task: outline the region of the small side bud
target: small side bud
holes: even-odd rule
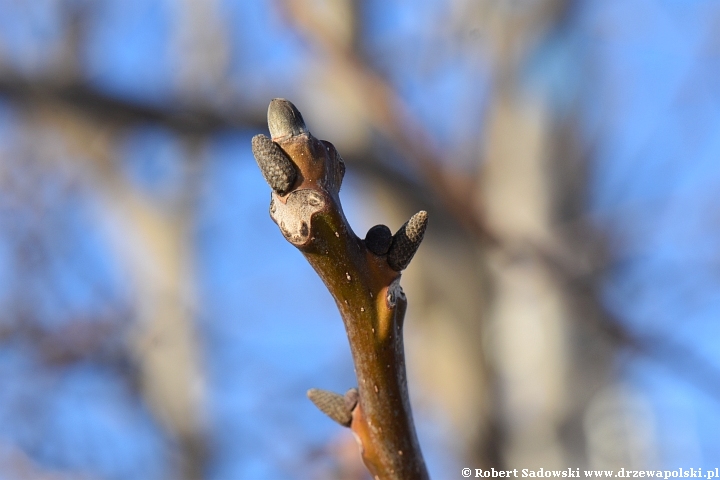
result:
[[[277,139],[287,137],[300,135],[309,132],[302,116],[298,109],[289,101],[281,98],[275,98],[270,103],[267,115],[269,131],[273,139]]]
[[[351,388],[345,393],[344,398],[345,406],[348,411],[352,413],[356,406],[359,400],[359,391],[355,388]]]
[[[390,267],[394,270],[399,272],[405,269],[409,264],[416,252],[422,242],[427,225],[428,218],[426,211],[420,211],[411,217],[396,233],[393,237],[392,243],[387,255],[387,260]]]
[[[320,410],[333,420],[342,426],[349,427],[352,420],[352,410],[357,402],[353,404],[352,408],[348,408],[347,393],[345,396],[325,390],[317,389],[310,389],[307,393],[308,397],[316,406]]]
[[[369,229],[366,235],[365,242],[366,248],[376,255],[383,255],[387,254],[392,242],[392,234],[389,228],[384,225],[376,225]]]
[[[295,182],[297,175],[297,171],[295,166],[282,149],[267,136],[261,134],[253,137],[252,142],[252,150],[257,163],[266,181],[273,190],[282,195],[287,193]]]

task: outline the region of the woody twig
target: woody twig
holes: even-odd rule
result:
[[[296,107],[285,99],[274,99],[268,108],[268,122],[271,138],[259,134],[252,139],[253,152],[265,179],[272,189],[270,214],[286,239],[300,250],[321,278],[336,301],[345,325],[357,373],[358,387],[342,395],[312,388],[307,395],[324,413],[337,422],[352,429],[358,440],[362,457],[369,471],[377,479],[429,479],[414,428],[407,387],[402,330],[407,301],[399,282],[402,270],[406,268],[421,243],[427,223],[427,214],[423,211],[416,214],[393,235],[387,226],[381,225],[371,228],[364,239],[357,238],[343,214],[339,193],[345,170],[344,162],[332,144],[312,137]]]

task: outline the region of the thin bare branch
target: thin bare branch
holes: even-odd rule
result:
[[[236,109],[231,113],[221,113],[212,107],[167,105],[151,106],[146,103],[136,102],[106,94],[82,83],[68,84],[59,84],[47,81],[38,81],[28,80],[5,73],[0,76],[0,95],[4,95],[20,103],[36,103],[48,101],[70,105],[92,118],[96,118],[105,123],[113,123],[119,125],[149,123],[160,123],[180,133],[207,134],[230,128],[247,128],[259,130],[265,127],[261,112],[249,112],[245,109]]]

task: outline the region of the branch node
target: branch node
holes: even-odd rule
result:
[[[399,282],[400,278],[398,277],[389,285],[386,299],[388,308],[394,309],[397,304],[398,300],[402,301],[406,301],[406,297],[404,292]]]

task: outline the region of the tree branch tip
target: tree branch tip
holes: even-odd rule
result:
[[[349,427],[352,421],[352,411],[357,403],[357,398],[350,408],[351,399],[348,399],[348,395],[352,389],[345,395],[341,395],[330,391],[314,388],[307,391],[308,398],[312,401],[319,410],[324,413],[333,420],[342,426]]]

